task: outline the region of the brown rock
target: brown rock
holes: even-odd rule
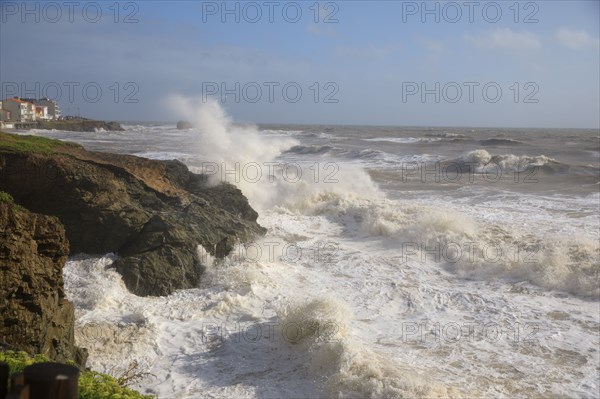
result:
[[[41,353],[56,361],[73,360],[83,366],[88,354],[74,345],[74,307],[65,297],[62,271],[69,252],[69,245],[63,227],[57,218],[33,213],[11,204],[0,202],[0,316],[0,343],[34,354]]]
[[[175,161],[158,161],[124,155],[90,152],[75,146],[64,147],[54,144],[53,152],[31,152],[8,150],[2,151],[0,139],[0,189],[11,194],[19,204],[34,212],[57,216],[65,227],[71,246],[71,253],[104,254],[114,251],[120,258],[115,264],[129,290],[138,295],[166,295],[177,289],[193,288],[198,286],[204,268],[196,250],[198,243],[214,256],[223,257],[230,253],[237,239],[244,243],[265,232],[256,222],[258,216],[240,190],[229,184],[208,187],[205,176],[192,173],[182,163]],[[7,140],[26,140],[7,136]]]

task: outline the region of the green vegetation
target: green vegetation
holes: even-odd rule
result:
[[[152,399],[154,396],[143,395],[120,384],[118,379],[107,375],[91,371],[82,371],[79,378],[79,399]],[[33,357],[24,352],[5,351],[7,352],[0,352],[0,362],[4,362],[8,364],[10,368],[10,373],[20,372],[27,366],[34,363],[45,362],[50,361],[44,355],[37,355]]]
[[[14,201],[11,195],[8,193],[1,191],[0,192],[0,203],[13,204],[14,204]]]
[[[33,357],[24,352],[7,351],[5,352],[0,352],[0,362],[8,363],[10,370],[10,374],[22,372],[25,367],[35,363],[46,362],[50,361],[45,356],[41,355],[37,355]]]
[[[21,206],[15,203],[13,197],[8,193],[1,191],[0,192],[0,203],[4,203],[10,206],[14,209],[23,209]]]
[[[109,398],[132,399],[150,399],[154,396],[145,395],[120,385],[117,379],[108,375],[91,371],[87,371],[82,373],[79,380],[79,395],[80,399],[105,399]]]
[[[52,153],[71,148],[76,148],[80,147],[78,144],[36,136],[11,134],[0,132],[0,152],[25,153]]]

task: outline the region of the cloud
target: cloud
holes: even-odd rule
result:
[[[578,31],[565,28],[561,28],[557,31],[556,36],[559,42],[563,45],[569,48],[576,50],[587,48],[591,48],[596,49],[599,47],[599,39],[591,37],[588,33],[583,30]]]
[[[466,35],[465,39],[469,42],[479,47],[488,48],[501,48],[519,51],[536,50],[541,48],[541,42],[537,35],[527,31],[516,32],[508,28],[504,28],[491,31],[483,35],[476,36]]]

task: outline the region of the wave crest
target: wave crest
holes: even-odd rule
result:
[[[499,166],[502,170],[509,171],[524,171],[530,168],[537,167],[542,167],[549,166],[554,167],[562,165],[558,161],[545,155],[531,156],[526,155],[518,156],[513,154],[497,155],[491,155],[486,149],[478,149],[470,152],[461,158],[455,161],[459,163],[469,170],[472,166],[478,172],[488,165],[492,164]]]
[[[350,312],[345,304],[339,300],[325,298],[293,303],[281,310],[279,315],[283,326],[297,326],[302,333],[296,334],[287,342],[298,346],[297,350],[309,352],[310,369],[313,373],[326,378],[325,389],[330,397],[349,398],[407,398],[455,397],[459,396],[456,390],[446,388],[429,380],[409,367],[370,350],[359,341],[349,336],[348,325],[351,320]]]

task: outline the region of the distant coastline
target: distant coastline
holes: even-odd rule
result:
[[[48,120],[41,120],[29,122],[25,122],[3,123],[3,129],[7,131],[14,130],[28,130],[32,129],[55,130],[87,132],[106,131],[125,131],[119,122],[111,122],[81,118],[74,118],[72,119]]]

